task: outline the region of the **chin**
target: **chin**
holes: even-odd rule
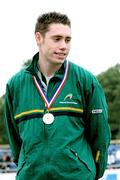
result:
[[[57,59],[56,62],[60,63],[64,63],[65,59]]]
[[[58,65],[57,64],[59,65],[64,63],[65,59],[66,58],[62,59],[64,58],[59,59],[61,58],[53,58],[55,59],[51,59],[51,63]]]

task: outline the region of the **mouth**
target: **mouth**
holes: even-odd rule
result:
[[[65,58],[67,54],[62,52],[56,52],[53,54],[57,55],[57,57],[61,58],[59,59],[64,59]]]

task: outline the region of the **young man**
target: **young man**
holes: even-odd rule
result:
[[[54,12],[50,12],[42,15],[38,18],[35,29],[35,36],[39,51],[33,58],[30,66],[23,70],[22,70],[10,79],[7,85],[5,103],[5,122],[15,163],[18,165],[16,179],[19,180],[94,180],[102,177],[106,167],[107,161],[107,151],[110,140],[110,133],[108,123],[107,105],[103,91],[99,83],[92,74],[80,67],[66,60],[68,54],[70,49],[71,33],[71,26],[70,21],[66,15]]]

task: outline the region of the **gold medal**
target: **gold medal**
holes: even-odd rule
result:
[[[45,113],[47,114],[44,114],[43,118],[43,122],[46,124],[52,124],[54,122],[54,118],[53,114],[49,113]]]

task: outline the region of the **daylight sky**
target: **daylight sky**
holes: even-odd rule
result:
[[[12,75],[19,71],[25,61],[33,56],[38,50],[35,40],[34,35],[34,29],[37,17],[42,13],[50,11],[56,11],[64,13],[68,15],[71,20],[72,26],[72,39],[71,50],[68,59],[77,64],[83,67],[91,72],[95,75],[97,75],[120,62],[120,0],[56,0],[5,0],[0,2],[0,24],[1,22],[0,31],[0,96],[2,96],[5,91],[5,87],[8,80]]]

